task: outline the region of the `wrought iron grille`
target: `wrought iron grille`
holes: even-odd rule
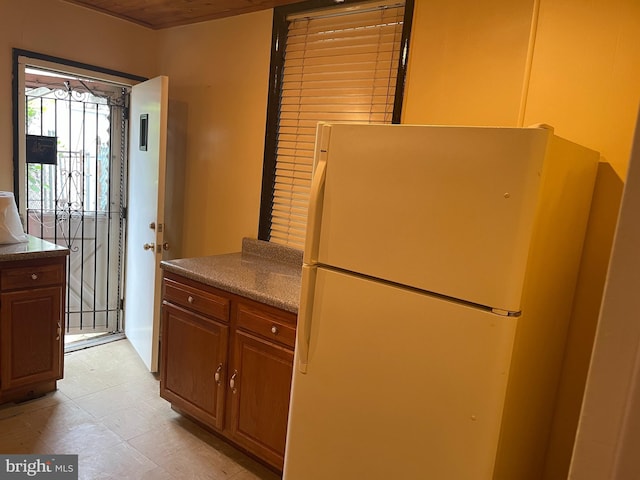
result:
[[[67,333],[121,332],[121,251],[123,240],[122,202],[124,185],[119,178],[125,157],[124,152],[125,126],[123,114],[126,89],[89,80],[52,75],[49,71],[26,71],[26,135],[54,137],[57,151],[54,164],[31,163],[27,154],[26,172],[27,228],[28,233],[69,248],[71,253],[68,267],[67,312]]]

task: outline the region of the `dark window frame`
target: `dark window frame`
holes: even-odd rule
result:
[[[262,186],[258,235],[259,240],[270,241],[271,216],[274,194],[277,139],[284,59],[284,53],[288,30],[288,23],[286,19],[288,15],[305,11],[336,6],[335,0],[310,0],[303,2],[275,8],[273,16],[270,69],[265,140],[265,150],[263,164]],[[405,0],[405,11],[399,58],[392,123],[400,124],[405,87],[411,29],[414,7],[414,0]],[[367,0],[344,0],[340,5],[360,3]]]

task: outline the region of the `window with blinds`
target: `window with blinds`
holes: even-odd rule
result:
[[[308,203],[312,172],[316,126],[319,121],[390,123],[399,121],[402,91],[399,85],[404,78],[408,32],[405,26],[405,1],[377,1],[373,2],[345,2],[338,7],[284,15],[279,25],[274,13],[274,27],[280,27],[280,36],[274,35],[275,43],[272,53],[272,77],[270,105],[270,114],[268,120],[260,232],[261,239],[302,249],[304,245]]]

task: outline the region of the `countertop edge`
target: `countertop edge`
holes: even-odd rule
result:
[[[262,303],[271,306],[296,314],[298,313],[298,302],[297,295],[295,300],[280,298],[269,295],[258,289],[249,287],[232,280],[227,277],[221,276],[214,278],[210,276],[196,272],[188,268],[173,264],[168,261],[162,261],[161,268],[168,272],[180,275],[191,280],[197,281],[206,285]]]
[[[29,235],[28,242],[8,244],[0,244],[0,263],[46,258],[66,256],[70,255],[70,250],[45,240]]]
[[[302,251],[281,245],[245,237],[242,242],[242,252],[199,257],[183,258],[161,261],[160,265],[163,270],[242,297],[295,314],[298,312],[302,270]]]

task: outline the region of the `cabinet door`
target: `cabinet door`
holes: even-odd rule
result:
[[[228,431],[232,439],[276,467],[282,470],[285,443],[293,360],[293,351],[240,330],[235,330],[233,334],[233,359],[229,373],[230,379],[228,396],[230,400]]]
[[[161,373],[161,396],[178,408],[210,426],[222,429],[224,425],[223,417],[226,370],[226,356],[228,341],[228,327],[208,318],[165,302],[162,308],[162,353],[160,369]]]
[[[0,297],[1,306],[0,319],[0,354],[2,389],[7,390],[41,382],[62,379],[62,365],[61,361],[63,344],[63,319],[61,315],[63,292],[61,286],[52,287],[23,290],[3,293]]]

